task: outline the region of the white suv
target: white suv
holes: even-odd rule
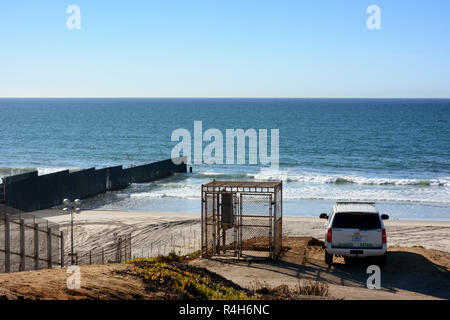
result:
[[[380,267],[384,267],[386,260],[387,241],[386,232],[383,221],[389,218],[388,215],[380,214],[373,203],[365,202],[337,202],[331,210],[329,215],[322,213],[319,218],[327,219],[325,235],[326,250],[325,251],[325,260],[327,264],[332,265],[334,255],[339,256],[343,256],[347,263],[348,258],[359,257],[378,257]]]

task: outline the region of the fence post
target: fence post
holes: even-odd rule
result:
[[[19,270],[22,271],[26,270],[25,269],[25,224],[24,219],[20,219],[20,262]]]
[[[119,243],[119,261],[117,262],[121,262],[122,260],[122,239]]]
[[[48,268],[52,268],[52,235],[51,228],[47,227],[47,256]]]
[[[9,217],[7,213],[5,213],[5,272],[8,273],[10,272],[10,230]]]
[[[61,262],[61,268],[65,267],[64,266],[64,233],[65,232],[61,231],[60,236],[60,252],[61,258],[60,256]]]
[[[203,228],[202,230],[201,228],[200,240],[200,244],[201,256],[202,258],[204,253],[203,250],[203,239],[204,235],[203,234]],[[194,228],[193,240],[192,238],[193,248],[195,252],[197,245],[196,231]],[[202,228],[202,224],[201,227]]]
[[[116,255],[116,262],[121,262],[121,240],[119,240],[117,244]]]
[[[104,249],[102,246],[102,264],[104,264]]]
[[[93,264],[92,263],[92,260],[91,249],[89,252],[89,265]]]
[[[128,238],[126,235],[125,239],[124,252],[124,259],[126,262],[127,258],[127,253],[128,255],[127,246]]]
[[[34,262],[35,266],[34,268],[35,270],[39,270],[40,265],[39,264],[39,226],[36,222],[34,225],[34,257],[35,261]]]

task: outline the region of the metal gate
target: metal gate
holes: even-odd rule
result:
[[[206,193],[205,195],[206,201],[203,202],[202,211],[204,214],[204,218],[202,222],[202,251],[204,251],[204,255],[207,256],[223,253],[224,254],[232,252],[235,256],[238,251],[237,231],[235,227],[236,219],[236,213],[238,209],[238,199],[235,193]],[[231,198],[231,209],[228,211],[224,208],[230,205],[228,201],[229,198]],[[231,213],[231,216],[223,213]]]
[[[236,187],[228,186],[223,186],[226,182],[213,181],[212,183],[202,186],[202,256],[225,255],[247,258],[277,258],[281,250],[281,182],[269,184],[274,187],[259,188],[240,186]],[[235,181],[226,183],[234,185],[240,182]],[[220,189],[210,184],[221,184]]]
[[[269,258],[273,256],[274,243],[273,234],[273,221],[272,196],[269,194],[260,194],[244,193],[240,195],[240,211],[238,215],[239,220],[235,226],[239,229],[239,256],[246,257],[264,257]]]

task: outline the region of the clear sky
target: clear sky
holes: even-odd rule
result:
[[[450,97],[450,0],[391,0],[387,1],[369,0],[266,1],[262,0],[181,0],[137,1],[69,0],[42,1],[0,0],[0,97],[426,97]],[[381,11],[381,30],[369,30],[366,25],[368,5],[378,5]],[[65,24],[69,16],[66,12],[68,5],[78,5],[81,11],[81,29],[69,30]]]

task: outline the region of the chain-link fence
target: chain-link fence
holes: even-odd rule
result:
[[[239,230],[240,252],[240,256],[267,257],[272,257],[273,245],[273,227],[274,219],[272,211],[272,198],[271,194],[244,194],[246,193],[240,195],[240,213],[238,217],[237,226]]]
[[[188,255],[200,250],[200,227],[199,223],[197,223],[180,230],[168,232],[164,235],[156,239],[153,239],[133,248],[133,258],[142,257],[146,258],[149,257],[155,257],[161,255],[166,255],[172,252],[181,255]]]
[[[214,181],[202,187],[202,235],[201,239],[203,256],[222,255],[226,254],[245,258],[259,257],[276,259],[281,251],[282,245],[282,182],[250,182],[228,181]]]
[[[112,243],[106,245],[99,248],[95,248],[87,251],[86,250],[82,250],[75,254],[74,259],[75,264],[79,265],[115,263],[126,261],[132,259],[132,238],[130,233],[117,239]]]
[[[189,219],[188,221],[178,222],[165,222],[160,225],[153,225],[143,226],[136,232],[130,231],[128,227],[124,229],[114,229],[114,238],[100,236],[93,246],[91,241],[87,241],[91,235],[75,224],[75,232],[78,237],[75,241],[73,263],[78,265],[101,264],[121,262],[135,258],[155,257],[159,255],[166,255],[173,251],[179,255],[187,255],[200,250],[200,222],[196,219]],[[14,272],[64,266],[68,266],[72,264],[70,228],[70,224],[60,225],[24,212],[0,204],[0,272]],[[55,209],[53,213],[45,212],[46,215],[54,216],[60,214],[61,210]],[[84,239],[79,243],[80,238]],[[60,231],[64,229],[64,234]]]

